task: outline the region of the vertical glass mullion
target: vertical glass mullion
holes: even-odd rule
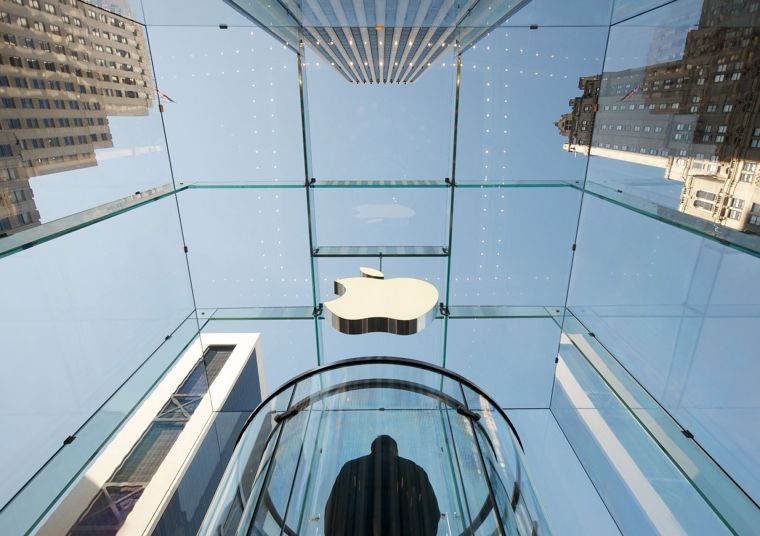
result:
[[[317,361],[317,367],[321,364],[323,352],[321,329],[317,312],[320,301],[319,292],[319,282],[317,260],[314,255],[316,247],[316,213],[314,189],[311,187],[312,173],[310,132],[309,124],[308,95],[306,76],[303,67],[303,55],[306,49],[302,39],[298,46],[297,62],[302,138],[304,162],[304,185],[306,196],[307,217],[309,238],[309,246],[310,270],[312,290],[312,302],[314,310],[314,321]]]
[[[245,509],[237,532],[238,536],[242,536],[247,534],[251,524],[255,521],[255,514],[258,512],[263,494],[261,490],[267,486],[271,477],[272,465],[272,460],[276,454],[283,431],[287,421],[280,423],[275,441],[268,457],[266,455],[266,450],[259,465],[267,463],[266,472],[261,480],[256,479],[263,484],[258,487],[255,483],[249,496],[249,503]],[[290,409],[292,403],[297,389],[297,384],[293,386],[289,399],[286,411]],[[256,499],[255,505],[250,502],[254,496]]]
[[[489,496],[493,506],[493,510],[498,523],[498,527],[502,535],[507,535],[502,517],[494,490],[494,485],[491,480],[483,451],[479,440],[477,428],[471,417],[465,417],[469,424],[481,464],[483,476],[488,490]],[[459,383],[462,397],[465,406],[467,406],[467,398],[463,386]],[[506,512],[504,517],[507,517]]]

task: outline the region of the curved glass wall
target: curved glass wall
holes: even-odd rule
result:
[[[280,388],[251,415],[204,520],[200,534],[228,535],[317,534],[412,534],[463,535],[488,534],[521,535],[550,534],[549,529],[526,472],[520,440],[505,413],[475,386],[460,376],[430,364],[399,358],[361,358],[336,362],[301,375]]]

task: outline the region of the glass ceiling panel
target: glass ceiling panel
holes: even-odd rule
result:
[[[554,188],[531,188],[457,189],[455,200],[452,254],[451,293],[448,303],[458,305],[553,305],[560,306],[564,304],[581,193],[570,187]]]
[[[614,24],[642,14],[648,11],[664,5],[671,4],[680,0],[615,0],[613,9],[612,22]]]
[[[231,26],[255,26],[254,22],[245,17],[222,0],[189,1],[181,0],[142,0],[145,23],[150,26],[217,26],[222,23]],[[138,2],[141,0],[129,0],[133,2]]]
[[[352,84],[326,60],[307,46],[305,54],[307,60],[304,66],[305,86],[307,95],[312,162],[311,176],[318,180],[429,179],[443,180],[451,174],[451,131],[454,106],[454,86],[455,72],[453,51],[447,50],[411,84]]]
[[[412,277],[428,281],[435,286],[439,293],[439,303],[444,301],[448,258],[428,258],[382,258],[382,270],[386,279],[398,277]],[[338,298],[334,291],[334,283],[336,279],[361,276],[359,272],[360,267],[380,268],[379,259],[375,258],[318,258],[316,267],[319,278],[319,292],[316,300],[321,303]]]
[[[166,131],[170,146],[174,173],[177,182],[214,181],[221,182],[255,180],[292,179],[304,180],[303,151],[296,54],[279,43],[264,31],[257,28],[232,28],[184,27],[180,28],[150,27],[149,31],[160,91],[176,102],[164,101]]]
[[[143,8],[141,4],[145,3],[141,0],[90,0],[79,4],[87,4],[96,6],[102,9],[140,23],[144,24]]]
[[[613,0],[578,0],[571,2],[560,0],[531,0],[517,13],[498,25],[503,26],[527,26],[535,24],[541,26],[573,26],[608,25],[610,21],[610,16]]]
[[[569,151],[591,155],[586,187],[603,194],[606,189],[626,197],[624,204],[643,208],[652,215],[755,253],[760,252],[760,124],[755,110],[759,98],[755,90],[757,71],[749,67],[753,60],[753,45],[759,34],[760,16],[749,6],[716,1],[680,0],[612,27],[603,74],[588,70],[579,80],[586,93],[576,91],[561,125]],[[587,133],[577,129],[580,122],[594,124],[592,144]]]
[[[12,6],[0,22],[3,61],[0,65],[0,224],[0,237],[103,204],[172,181],[144,27],[124,17],[82,4],[56,4],[49,7],[56,13],[45,13],[26,4]],[[64,25],[48,24],[50,16]]]
[[[306,305],[312,303],[306,198],[303,189],[268,190],[241,189],[191,189],[181,193],[179,199],[197,307],[246,307]]]
[[[607,26],[598,28],[497,28],[463,54],[457,153],[456,182],[461,183],[494,183],[529,180],[564,180],[583,181],[587,158],[565,151],[556,124],[566,107],[568,96],[577,93],[577,80],[582,73],[599,71],[602,67],[603,53],[608,31]]]
[[[396,188],[360,189],[325,189],[313,189],[315,204],[313,208],[316,220],[316,242],[317,247],[328,246],[448,246],[448,214],[450,206],[450,189],[439,188],[427,189]]]
[[[449,319],[446,352],[446,367],[461,374],[475,383],[493,398],[503,408],[549,408],[554,372],[554,363],[559,342],[560,329],[551,318],[532,318],[528,319]]]

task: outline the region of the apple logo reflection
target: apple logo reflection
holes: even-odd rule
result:
[[[345,462],[332,488],[325,508],[324,527],[326,536],[426,536],[436,534],[440,515],[438,502],[425,470],[411,460],[399,457],[396,440],[387,435],[380,435],[371,443],[371,454]]]

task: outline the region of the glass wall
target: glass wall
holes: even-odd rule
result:
[[[33,524],[197,334],[261,332],[266,385],[270,391],[300,372],[339,359],[370,355],[399,355],[450,368],[479,384],[537,439],[526,452],[527,460],[562,459],[575,464],[554,483],[543,470],[536,496],[556,499],[558,489],[582,489],[590,526],[623,531],[691,530],[697,522],[718,532],[756,525],[760,480],[756,426],[760,403],[752,382],[757,375],[759,234],[757,90],[758,10],[753,0],[591,1],[542,0],[461,4],[398,15],[381,1],[341,13],[312,0],[293,10],[248,0],[192,4],[178,0],[58,3],[0,1],[0,279],[4,284],[3,355],[16,356],[0,385],[3,429],[24,428],[0,448],[0,524],[13,516]],[[415,277],[432,283],[440,294],[434,322],[417,335],[342,335],[325,322],[324,303],[335,298],[334,280],[357,275],[362,266],[382,270],[386,277]],[[552,499],[546,515],[555,527],[571,527],[578,516]],[[647,485],[631,494],[630,478]]]

